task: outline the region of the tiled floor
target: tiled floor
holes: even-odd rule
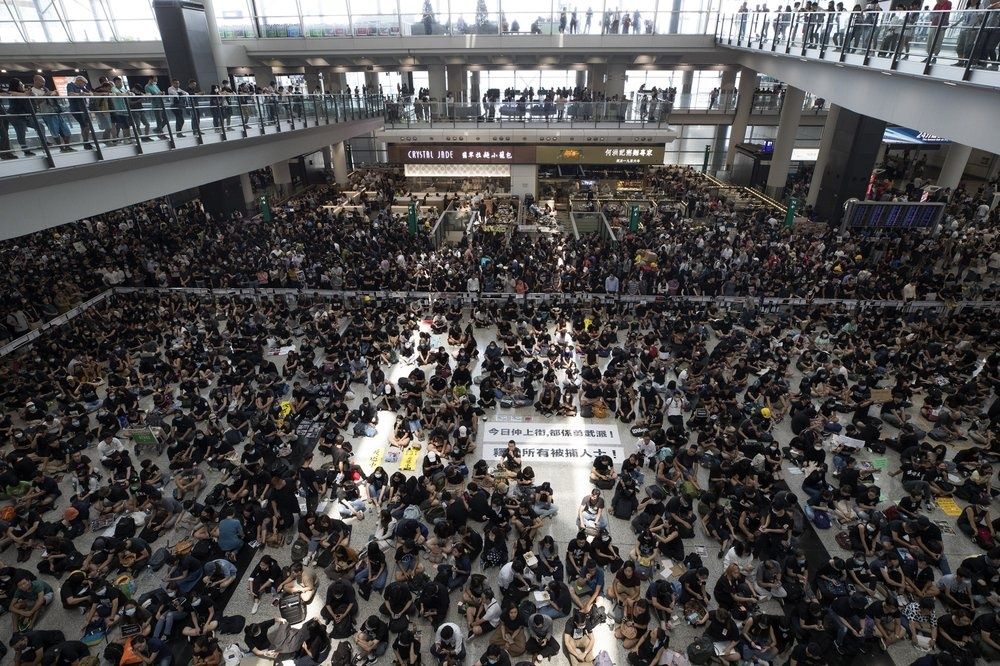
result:
[[[560,510],[556,518],[547,522],[542,534],[551,534],[564,552],[566,544],[575,536],[577,529],[574,523],[577,503],[590,489],[588,459],[556,462],[532,461],[538,481],[551,481]],[[250,615],[251,603],[244,578],[226,609],[226,615],[244,614],[249,622],[261,621],[277,614],[274,606],[264,603],[256,615]],[[394,415],[384,411],[380,416],[377,436],[370,438],[353,438],[357,459],[364,464],[376,448],[384,448]],[[60,628],[70,637],[77,636],[83,620],[78,614],[65,612],[56,601],[47,611],[39,624],[40,628]],[[709,590],[721,572],[721,560],[717,557],[718,545],[704,537],[700,525],[696,529],[696,537],[686,543],[688,552],[701,545],[705,550],[704,562],[711,572]],[[960,533],[946,540],[946,552],[953,565],[965,557],[980,553],[979,549]],[[596,630],[597,650],[607,649],[615,664],[622,666],[627,656],[606,626]],[[627,522],[611,518],[610,528],[615,544],[624,555],[635,544],[635,536]],[[680,651],[699,633],[680,620],[673,631],[671,644]],[[907,664],[920,655],[907,642],[891,648],[890,655],[895,664]],[[895,500],[904,495],[897,479],[882,473],[877,477],[886,497]],[[353,543],[356,548],[365,543],[373,528],[374,520],[369,518],[354,525]],[[833,555],[846,555],[835,543],[834,529],[818,532],[818,540]],[[147,571],[138,578],[138,590],[143,591],[157,586],[164,573]],[[618,429],[626,452],[633,450],[635,440],[626,426],[611,420],[604,420]],[[310,616],[318,616],[327,583],[321,571],[316,570],[322,585],[310,608]],[[499,414],[540,420],[532,408],[500,410]],[[376,610],[381,599],[376,593],[369,602],[362,602],[360,621]],[[429,626],[423,625],[424,663],[434,663],[429,654],[428,647],[433,635]],[[791,438],[787,420],[776,427],[774,434],[783,445]],[[469,663],[474,663],[486,646],[486,640],[471,643]],[[405,375],[411,367],[400,362],[386,373],[394,380]],[[873,456],[866,452],[861,454],[862,459],[886,457],[889,470],[896,468],[897,456],[890,450],[886,456]],[[283,564],[290,562],[289,548],[267,550]],[[785,472],[785,479],[794,491],[799,492],[802,477]],[[475,332],[481,348],[490,340],[494,328]],[[80,550],[86,554],[94,535],[88,533],[77,542]],[[10,632],[9,622],[0,626],[0,638],[6,641]],[[767,612],[781,612],[776,602],[766,602],[764,607]],[[445,343],[444,336],[433,336],[432,348]],[[458,620],[454,596],[449,620]],[[243,663],[272,663],[267,660],[248,657]],[[213,470],[207,470],[210,488],[216,475]],[[384,466],[390,474],[397,468],[397,464],[388,463]],[[222,636],[220,641],[225,645],[238,637]],[[560,423],[559,419],[540,419],[546,424]],[[550,663],[565,663],[565,658],[559,655]],[[941,510],[934,510],[934,519],[945,517]],[[580,424],[583,419],[566,419],[569,424]],[[482,456],[475,452],[468,460],[473,462]],[[556,632],[562,632],[562,621],[556,621]],[[169,535],[170,541],[176,541],[183,534]],[[358,401],[367,392],[359,387]],[[380,663],[390,663],[390,657],[386,655]],[[13,559],[13,552],[7,552],[8,563]],[[37,554],[26,566],[31,567],[37,559]],[[477,442],[482,447],[481,428]],[[799,380],[793,377],[791,385],[796,386]],[[702,477],[707,480],[707,470],[702,470]],[[257,553],[251,566],[256,565]]]

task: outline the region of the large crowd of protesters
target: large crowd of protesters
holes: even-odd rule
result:
[[[483,240],[435,249],[426,233],[411,237],[389,206],[407,191],[403,179],[384,169],[356,176],[366,211],[335,214],[326,205],[339,199],[336,189],[316,189],[275,214],[275,221],[213,218],[195,204],[174,212],[165,201],[154,201],[2,243],[0,251],[5,266],[2,313],[6,338],[19,335],[72,305],[111,286],[273,286],[311,289],[465,291],[471,284],[483,292],[605,292],[610,287],[631,294],[815,297],[911,300],[928,297],[989,300],[995,296],[1000,259],[996,230],[997,210],[989,211],[992,185],[973,192],[960,189],[952,193],[945,220],[938,230],[909,229],[873,235],[845,234],[833,228],[820,235],[798,234],[783,225],[777,214],[761,207],[738,212],[692,169],[666,167],[649,173],[648,184],[651,195],[684,203],[686,212],[648,210],[639,232],[623,232],[617,244],[589,236],[577,240],[559,235],[536,242],[527,235],[475,237]],[[491,196],[465,193],[446,196],[467,198],[486,215]]]
[[[387,207],[406,191],[390,171],[358,173],[365,211],[330,219],[336,189],[317,189],[287,202],[270,221],[212,220],[196,202],[175,212],[159,201],[4,243],[6,313],[48,315],[109,286],[304,286],[296,298],[147,292],[117,294],[38,338],[0,365],[2,541],[15,561],[0,567],[0,594],[11,619],[10,647],[18,664],[231,664],[241,650],[306,666],[326,661],[506,665],[524,659],[602,666],[609,657],[594,638],[609,631],[631,666],[744,661],[816,666],[909,644],[926,651],[921,664],[960,664],[1000,659],[1000,522],[995,511],[1000,371],[994,315],[988,311],[804,305],[763,313],[751,298],[734,309],[670,299],[656,303],[478,300],[468,307],[454,299],[320,298],[308,289],[599,292],[918,298],[931,293],[988,296],[996,276],[996,238],[967,195],[956,193],[943,229],[881,237],[797,236],[764,209],[736,212],[688,169],[651,171],[648,188],[683,203],[691,217],[653,211],[616,245],[593,238],[541,241],[479,233],[475,242],[435,249],[424,231],[413,237]],[[635,438],[622,462],[598,454],[588,472],[594,490],[576,498],[514,439],[494,462],[476,442],[483,415],[506,408],[619,424]],[[833,529],[843,554],[808,561],[801,543],[809,532]],[[871,451],[892,461],[883,474],[901,478],[903,493],[887,495],[864,462]],[[980,554],[948,561],[943,526]],[[550,535],[552,520],[574,521],[579,533],[564,546]],[[251,609],[242,619],[229,603],[246,578]],[[385,438],[384,458],[374,463],[358,454],[372,438]],[[55,597],[64,609],[82,613],[70,622],[50,622]],[[938,498],[955,499],[961,515],[942,521]],[[634,531],[634,545],[617,547],[612,527]],[[395,471],[395,459],[419,453],[413,472]],[[486,213],[492,195],[462,194]],[[295,616],[299,603],[319,611]]]

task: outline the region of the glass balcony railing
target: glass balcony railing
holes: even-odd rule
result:
[[[351,14],[257,16],[219,19],[219,31],[223,40],[267,38],[331,38],[501,35],[514,39],[542,36],[563,35],[570,38],[580,35],[626,37],[672,34],[710,34],[715,22],[716,14],[706,11],[627,11],[611,10],[594,12],[589,20],[581,10],[574,25],[570,17],[563,23],[558,7],[540,12],[501,11],[478,14],[472,10],[465,14],[457,13],[454,7],[450,14],[432,14],[397,12],[374,14],[368,12],[366,7],[355,7],[352,2]]]
[[[33,96],[29,94],[0,96],[0,177],[64,166],[75,166],[105,160],[286,132],[343,122],[382,117],[385,112],[384,100],[380,96],[320,95],[273,95],[99,96]]]
[[[868,65],[911,73],[953,79],[970,80],[978,71],[996,71],[1000,62],[1000,9],[987,10],[929,11],[744,12],[720,15],[716,25],[716,40],[724,45],[853,64]]]
[[[385,128],[390,129],[449,127],[475,125],[533,127],[555,126],[578,127],[667,127],[671,114],[733,114],[736,107],[736,91],[716,95],[689,95],[667,93],[662,97],[641,92],[626,100],[579,101],[538,98],[531,100],[514,99],[474,103],[460,103],[421,99],[411,96],[399,96],[385,99]],[[780,90],[755,90],[751,112],[755,115],[779,115],[785,98]],[[808,93],[803,103],[803,111],[825,113],[825,101]]]

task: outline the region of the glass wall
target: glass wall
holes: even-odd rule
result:
[[[548,70],[533,69],[529,70],[483,70],[479,72],[480,80],[480,90],[483,95],[490,89],[498,89],[502,96],[505,90],[512,88],[518,91],[524,91],[532,87],[536,93],[540,90],[551,90],[563,88],[573,89],[576,85],[577,70]],[[473,74],[469,73],[470,79]]]
[[[677,89],[677,108],[708,108],[712,90],[721,86],[722,72],[711,70],[696,70],[688,73],[691,77],[691,89],[690,96],[686,96],[683,90],[685,72],[681,70],[626,70],[625,97],[631,97],[640,90],[651,91],[654,87],[660,90],[673,87]]]
[[[463,34],[626,34],[707,33],[715,27],[709,11],[722,9],[735,12],[741,0],[681,0],[679,13],[672,11],[674,5],[656,0],[631,0],[627,4],[601,0],[439,0],[213,0],[220,36],[226,40],[253,38],[344,37]],[[56,42],[158,40],[159,36],[150,0],[0,0],[0,42]]]

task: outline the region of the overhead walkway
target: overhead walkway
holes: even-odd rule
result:
[[[716,25],[716,44],[734,53],[739,64],[825,98],[829,102],[868,116],[911,127],[995,153],[1000,151],[1000,134],[993,130],[1000,110],[1000,10],[943,12],[923,11],[885,12],[748,12],[720,15]]]
[[[68,106],[81,100],[10,97],[0,99],[8,113],[0,117],[0,129],[8,141],[0,146],[0,207],[18,213],[5,216],[0,226],[0,238],[14,237],[247,172],[370,132],[382,126],[383,108],[381,99],[340,96],[214,96],[185,97],[178,108],[169,97],[108,98],[111,110],[82,110]],[[97,108],[102,99],[94,96],[88,100]]]

